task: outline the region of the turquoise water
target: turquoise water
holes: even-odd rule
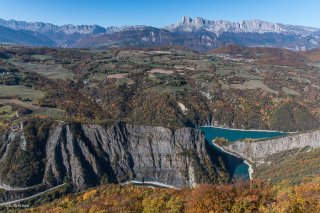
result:
[[[247,138],[258,139],[267,138],[271,138],[286,135],[286,133],[273,131],[249,131],[230,129],[226,129],[211,127],[198,127],[204,134],[207,141],[214,147],[216,151],[216,155],[221,157],[226,165],[231,179],[240,178],[249,179],[249,173],[248,169],[249,169],[248,165],[244,163],[242,159],[236,157],[228,154],[224,152],[213,144],[211,141],[218,137],[222,137],[227,139],[231,142]]]

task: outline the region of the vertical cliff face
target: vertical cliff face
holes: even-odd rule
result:
[[[225,150],[235,154],[239,156],[252,162],[257,162],[255,163],[263,162],[265,158],[269,157],[269,156],[290,150],[301,149],[307,147],[316,148],[320,148],[320,130],[316,131],[313,131],[305,133],[295,134],[284,137],[267,140],[265,140],[249,143],[244,141],[240,141],[231,143],[224,147]]]
[[[223,165],[215,155],[212,147],[206,142],[204,137],[199,131],[189,128],[184,128],[173,131],[167,128],[125,124],[119,123],[111,127],[105,127],[98,125],[70,124],[61,122],[48,125],[35,125],[26,132],[26,127],[22,130],[12,130],[3,135],[0,144],[0,181],[7,185],[23,187],[38,184],[43,182],[54,185],[67,181],[72,181],[79,189],[103,183],[119,183],[132,180],[156,181],[180,187],[191,186],[203,182],[211,183],[228,180]],[[40,136],[33,137],[38,134],[37,128],[42,128],[39,132],[48,132]]]

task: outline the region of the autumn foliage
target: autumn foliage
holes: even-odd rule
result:
[[[273,189],[269,185],[261,181],[257,181],[247,182],[240,181],[233,184],[225,185],[201,185],[192,190],[191,195],[187,200],[186,205],[186,212],[225,212],[223,211],[232,212],[255,212],[267,207],[274,201],[274,197],[275,193]]]
[[[316,178],[311,181],[295,186],[291,186],[284,183],[272,186],[266,182],[255,180],[248,182],[242,181],[238,181],[232,184],[226,184],[212,185],[204,184],[191,189],[183,189],[179,190],[128,185],[124,186],[118,185],[108,185],[102,186],[77,194],[71,194],[61,199],[37,208],[24,210],[26,212],[167,212],[182,212],[191,213],[212,212],[212,213],[229,212],[320,212],[320,178]]]

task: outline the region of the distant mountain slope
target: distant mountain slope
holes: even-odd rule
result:
[[[0,25],[17,31],[26,30],[42,34],[55,42],[55,46],[70,47],[101,48],[112,48],[117,47],[126,48],[157,47],[164,47],[170,45],[179,46],[198,51],[209,51],[215,48],[232,45],[271,47],[284,48],[294,50],[306,50],[316,48],[320,48],[320,29],[311,27],[298,26],[267,22],[259,20],[248,20],[240,22],[233,22],[221,20],[214,21],[208,20],[198,17],[194,19],[184,16],[180,22],[160,28],[141,26],[108,27],[106,28],[96,25],[66,25],[58,26],[53,24],[40,22],[29,22],[0,19]]]
[[[12,20],[6,20],[0,19],[0,25],[16,30],[20,31],[21,30],[26,30],[40,33],[46,36],[55,41],[57,46],[68,46],[89,35],[93,35],[101,33],[106,33],[106,29],[100,26],[96,25],[71,25],[71,24],[59,26],[53,24],[40,22],[28,22]]]
[[[182,21],[165,27],[161,30],[156,28],[148,27],[124,27],[120,28],[114,27],[107,28],[107,33],[99,36],[90,36],[83,39],[74,45],[74,47],[102,48],[111,47],[125,47],[166,46],[171,45],[180,46],[199,51],[208,51],[220,47],[236,44],[236,45],[251,46],[272,47],[285,48],[293,50],[305,50],[320,47],[320,29],[308,27],[288,25],[266,22],[258,20],[247,20],[240,23],[225,21],[212,21],[199,18],[193,19],[189,17],[183,17]],[[161,31],[163,36],[157,35],[152,39],[150,36],[151,31]],[[145,38],[149,38],[147,43]]]
[[[12,44],[26,45],[37,46],[54,46],[55,44],[52,40],[41,34],[37,32],[33,32],[25,30],[15,30],[1,26],[0,27],[0,41],[1,43]]]
[[[88,37],[72,45],[74,47],[79,47],[100,48],[109,47],[116,48],[121,47],[119,48],[142,47],[157,47],[173,45],[174,39],[172,35],[169,31],[157,28],[144,26],[136,26],[132,27],[118,28],[113,28],[113,33],[107,33],[99,35]]]

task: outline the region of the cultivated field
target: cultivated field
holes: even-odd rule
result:
[[[0,85],[0,98],[15,97],[21,98],[23,100],[32,100],[30,101],[36,100],[40,98],[44,97],[44,92],[37,90],[35,90],[29,87],[18,85],[9,86],[7,85]]]

